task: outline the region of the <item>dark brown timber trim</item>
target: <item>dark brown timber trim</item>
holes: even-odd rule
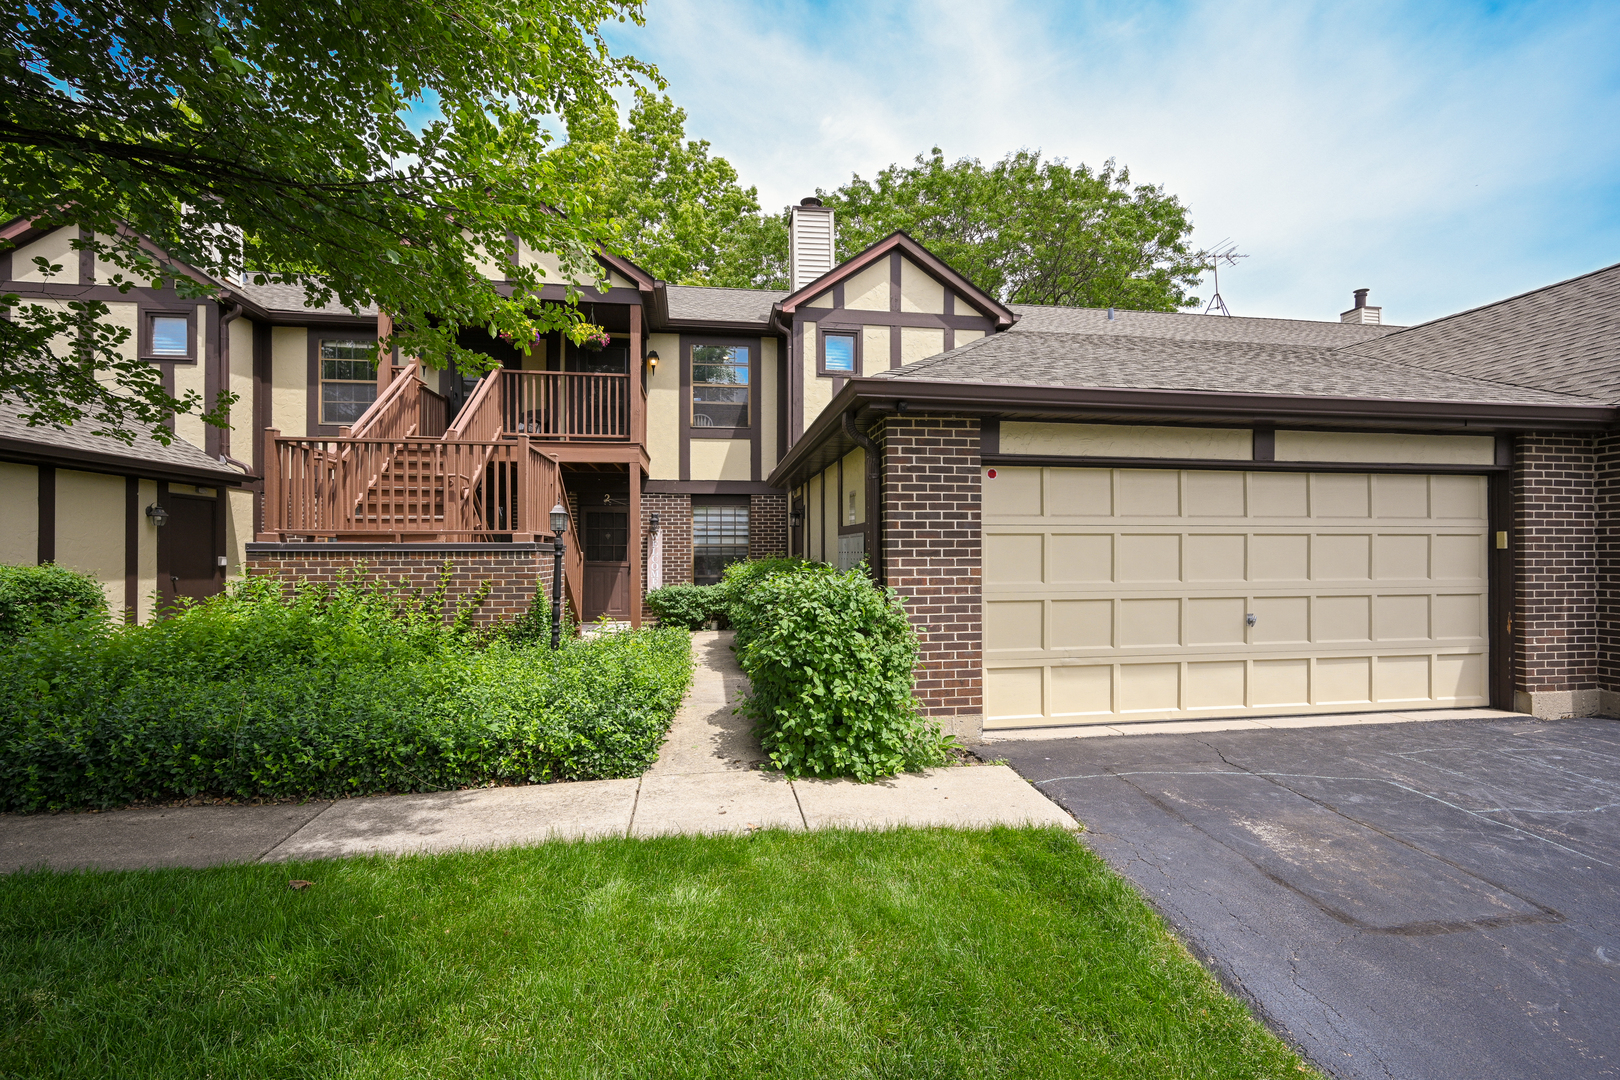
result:
[[[41,564],[55,561],[56,554],[55,545],[56,522],[56,468],[50,465],[41,465],[38,470],[37,525],[37,562]]]
[[[125,564],[124,587],[125,622],[136,622],[138,617],[139,583],[139,532],[142,513],[139,504],[139,478],[135,476],[125,476]]]

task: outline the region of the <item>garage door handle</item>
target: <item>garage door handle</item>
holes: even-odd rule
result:
[[[1252,627],[1257,626],[1257,615],[1253,613],[1247,613],[1245,620],[1247,626]]]

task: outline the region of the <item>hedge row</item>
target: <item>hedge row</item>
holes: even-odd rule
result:
[[[348,580],[333,588],[308,584],[289,590],[270,579],[249,579],[222,596],[143,626],[116,625],[97,617],[38,627],[8,646],[0,676],[0,809],[18,811],[116,805],[204,793],[238,796],[318,796],[449,789],[481,783],[637,776],[651,763],[690,679],[689,634],[679,629],[647,630],[568,641],[560,651],[527,642],[543,611],[494,634],[476,635],[442,607],[442,593],[423,595]]]
[[[735,562],[725,567],[720,583],[706,586],[683,584],[666,586],[648,593],[645,599],[646,608],[658,617],[660,624],[698,629],[715,620],[725,625],[733,624],[732,607],[757,583],[778,572],[794,570],[808,565],[801,558],[773,557]]]

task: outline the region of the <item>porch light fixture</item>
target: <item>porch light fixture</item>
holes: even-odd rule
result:
[[[565,546],[565,536],[569,522],[569,515],[566,505],[559,501],[550,512],[550,523],[553,534],[554,560],[552,599],[552,649],[556,650],[560,648],[562,621],[561,592]]]
[[[649,519],[649,533],[658,533],[660,526],[660,516],[656,513],[652,513]]]
[[[647,363],[651,369],[656,370],[659,360],[659,355],[655,349],[646,353],[646,359]]]
[[[155,503],[148,506],[145,510],[146,515],[155,527],[161,527],[165,525],[169,518],[169,513],[165,508]]]
[[[803,523],[804,517],[804,510],[796,508],[790,511],[790,524],[793,528],[797,528]]]

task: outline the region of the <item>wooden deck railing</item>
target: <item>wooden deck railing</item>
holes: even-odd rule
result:
[[[379,439],[321,439],[283,438],[273,429],[266,433],[265,538],[386,538],[412,540],[550,536],[549,511],[564,495],[558,462],[519,440]]]
[[[447,402],[442,396],[431,390],[421,378],[419,362],[413,360],[398,373],[389,385],[345,433],[346,437],[388,439],[411,438],[438,438],[446,432]]]
[[[501,424],[504,432],[560,441],[632,441],[632,381],[630,375],[573,372],[505,370],[499,373],[501,381]]]

